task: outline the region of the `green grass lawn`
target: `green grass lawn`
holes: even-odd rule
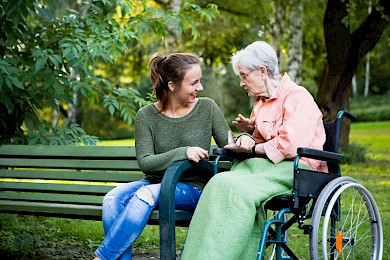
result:
[[[101,222],[95,221],[77,220],[0,214],[0,255],[2,259],[93,259],[93,253],[102,241],[103,233]],[[390,195],[389,191],[390,181],[390,122],[374,122],[372,123],[358,123],[352,124],[350,138],[350,142],[365,146],[367,153],[367,161],[352,165],[346,164],[342,165],[342,175],[356,178],[372,193],[380,210],[384,233],[384,259],[390,259],[390,246],[387,242],[390,238]],[[147,226],[134,246],[135,255],[145,254],[158,255],[159,239],[158,226]],[[289,233],[290,241],[293,249],[297,250],[300,259],[309,259],[309,251],[308,236],[294,226]],[[134,140],[122,140],[120,141],[104,141],[98,145],[134,145]],[[187,228],[177,228],[177,243],[179,248],[183,243]]]

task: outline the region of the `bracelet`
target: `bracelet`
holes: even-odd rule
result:
[[[252,152],[255,156],[257,154],[256,151],[256,145],[258,144],[255,144],[252,148]]]

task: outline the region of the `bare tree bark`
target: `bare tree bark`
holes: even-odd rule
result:
[[[292,80],[299,84],[301,83],[302,75],[302,52],[303,30],[303,2],[300,0],[293,0],[292,3],[290,13],[290,25],[291,31],[290,29],[289,46],[289,56],[288,54],[289,59],[288,64],[288,73]]]
[[[366,55],[366,63],[365,80],[364,97],[366,97],[368,96],[369,88],[370,69],[370,53],[369,51]],[[371,0],[369,0],[368,13],[369,14],[370,14],[372,10],[371,7]]]
[[[173,52],[177,52],[177,48],[179,45],[179,32],[175,29],[171,27],[169,29],[171,33],[171,34],[167,36],[166,45],[166,47],[169,53]],[[180,12],[182,0],[173,0],[169,2],[169,7],[173,12],[178,13]]]
[[[368,96],[369,88],[370,71],[370,52],[368,52],[366,56],[366,60],[365,73],[365,84],[364,93],[364,97],[366,97]]]
[[[327,6],[324,19],[324,27],[325,39],[327,50],[327,63],[322,76],[319,89],[317,96],[317,102],[323,113],[325,121],[335,118],[339,109],[349,109],[349,103],[351,88],[352,77],[356,72],[357,67],[362,58],[375,46],[384,30],[389,23],[388,17],[390,16],[390,1],[386,0],[380,0],[379,3],[380,8],[374,8],[359,27],[351,34],[348,19],[348,11],[347,6],[350,1],[342,0],[328,0]],[[343,129],[340,141],[341,147],[346,147],[349,142],[349,123]]]
[[[274,8],[275,19],[272,23],[271,32],[271,38],[270,43],[276,51],[278,55],[279,59],[279,65],[282,64],[283,58],[282,52],[280,50],[281,43],[283,39],[284,32],[286,18],[286,13],[285,2],[282,0],[276,0],[273,2]]]
[[[356,74],[355,74],[352,79],[352,89],[353,97],[357,97],[358,95],[357,87],[356,78]]]
[[[77,117],[77,101],[78,95],[75,91],[73,94],[72,100],[73,98],[73,103],[69,103],[68,106],[68,121],[69,125],[76,123]]]

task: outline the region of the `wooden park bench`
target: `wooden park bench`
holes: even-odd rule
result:
[[[134,146],[49,146],[17,145],[1,145],[0,150],[0,212],[7,213],[35,215],[78,219],[95,220],[101,221],[102,215],[102,203],[104,195],[114,187],[123,183],[140,180],[144,176],[140,170],[136,159]],[[166,171],[163,178],[159,205],[159,210],[154,210],[151,215],[148,224],[160,226],[160,259],[176,259],[175,226],[188,226],[193,213],[174,209],[174,195],[176,184],[180,176],[189,169],[198,168],[199,173],[206,172],[213,174],[213,165],[206,161],[197,164],[186,160],[173,163]]]

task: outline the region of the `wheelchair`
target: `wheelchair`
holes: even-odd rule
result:
[[[355,179],[341,176],[340,163],[345,157],[338,153],[338,148],[343,116],[353,121],[356,117],[347,110],[340,110],[336,119],[331,122],[324,122],[326,134],[326,140],[323,151],[307,148],[298,148],[297,155],[294,161],[294,177],[293,192],[291,196],[277,196],[268,201],[265,206],[266,213],[273,212],[273,216],[265,223],[259,244],[258,259],[299,259],[288,245],[288,229],[295,224],[305,233],[309,235],[310,259],[382,259],[383,251],[383,233],[380,215],[378,208],[373,197],[367,189]],[[216,156],[214,164],[214,174],[221,170],[219,164],[225,161],[243,160],[249,158],[247,154],[241,154],[223,149],[214,149],[212,153]],[[299,168],[298,161],[303,157],[321,160],[327,162],[329,172],[325,173]]]

